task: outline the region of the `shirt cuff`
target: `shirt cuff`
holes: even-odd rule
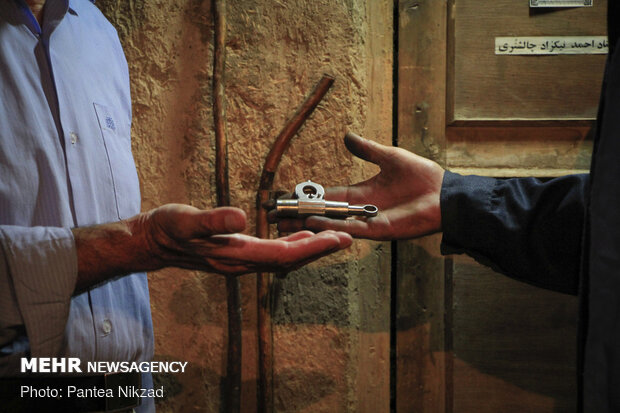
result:
[[[476,249],[480,242],[479,237],[488,235],[484,227],[488,219],[485,218],[492,206],[492,195],[498,181],[494,178],[475,176],[463,176],[446,170],[444,176],[440,196],[440,203],[443,232],[441,246],[441,251],[443,255],[469,252],[472,249]]]
[[[66,228],[1,226],[0,231],[0,241],[4,250],[6,275],[13,286],[18,307],[23,319],[30,344],[31,357],[50,356],[58,355],[61,350],[72,297],[77,277],[77,254],[74,239],[71,230]]]

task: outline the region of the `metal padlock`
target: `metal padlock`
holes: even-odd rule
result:
[[[324,200],[325,190],[321,185],[308,180],[299,184],[295,187],[294,195],[296,199],[280,199],[276,201],[276,214],[280,217],[296,217],[312,215],[320,215],[330,217],[339,217],[360,216],[373,217],[377,215],[379,209],[374,205],[350,205],[346,202],[328,201]]]

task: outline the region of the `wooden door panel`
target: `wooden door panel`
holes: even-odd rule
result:
[[[503,177],[524,176],[552,177],[574,172],[587,173],[592,145],[590,129],[598,101],[604,56],[495,56],[492,40],[496,36],[519,36],[604,34],[605,0],[595,0],[592,8],[537,11],[528,10],[528,0],[398,0],[398,34],[397,145],[435,160],[458,173]],[[573,412],[576,404],[575,356],[577,306],[575,297],[550,292],[511,280],[465,257],[441,257],[438,252],[439,236],[401,243],[397,247],[395,339],[396,369],[393,384],[396,412]]]
[[[562,120],[593,119],[596,114],[605,58],[604,54],[564,55],[495,55],[495,37],[552,36],[604,36],[606,32],[606,1],[597,0],[592,7],[541,9],[530,8],[528,0],[453,0],[450,8],[452,29],[449,62],[450,66],[448,91],[449,96],[448,121],[495,120],[542,120],[557,119]]]
[[[507,278],[477,264],[472,259],[455,258],[452,280],[452,322],[451,326],[454,362],[451,376],[453,380],[453,411],[458,412],[571,412],[576,408],[576,333],[577,297],[549,291]]]

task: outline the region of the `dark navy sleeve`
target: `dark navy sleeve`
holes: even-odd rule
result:
[[[446,171],[441,192],[441,210],[443,235],[441,248],[442,254],[455,254],[466,253],[482,263],[505,275],[540,287],[576,295],[578,291],[586,194],[589,183],[589,174],[569,175],[544,182],[534,178],[499,179],[476,176],[463,176]]]

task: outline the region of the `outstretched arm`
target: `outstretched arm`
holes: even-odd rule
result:
[[[351,204],[374,204],[380,209],[377,217],[341,220],[315,216],[307,217],[305,221],[295,220],[279,220],[278,227],[281,231],[288,232],[298,230],[304,227],[311,230],[320,231],[329,229],[348,232],[355,237],[379,240],[404,239],[413,238],[440,231],[441,227],[440,194],[444,170],[436,163],[400,148],[384,146],[348,132],[344,141],[346,146],[355,156],[378,165],[381,169],[380,173],[368,180],[348,187],[327,188],[325,198],[329,200],[349,202]],[[275,211],[271,211],[269,217],[272,222],[276,220]]]
[[[136,272],[154,270],[169,266],[208,271],[231,275],[262,271],[282,271],[294,269],[328,254],[350,246],[352,241],[350,235],[341,232],[327,231],[315,234],[309,231],[303,231],[278,239],[266,240],[241,234],[246,224],[246,215],[242,210],[230,207],[202,210],[187,205],[168,204],[124,221],[90,227],[73,229],[78,258],[78,272],[76,292],[110,278]]]
[[[378,165],[382,170],[371,179],[351,186],[326,189],[326,199],[359,204],[375,204],[380,208],[377,217],[340,220],[312,215],[304,220],[280,220],[278,224],[281,231],[291,231],[303,228],[314,230],[332,229],[345,231],[356,237],[385,240],[414,238],[443,230],[442,254],[465,253],[507,275],[539,286],[569,293],[576,293],[582,252],[581,247],[589,179],[588,175],[570,175],[545,182],[532,178],[499,179],[475,176],[462,176],[444,171],[438,164],[399,148],[384,146],[347,133],[345,144],[354,155]],[[270,220],[276,221],[275,211],[270,211]]]

